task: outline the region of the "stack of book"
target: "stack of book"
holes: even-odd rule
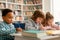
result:
[[[22,32],[22,36],[31,37],[39,38],[43,36],[47,36],[46,35],[45,31],[33,30],[27,30]]]

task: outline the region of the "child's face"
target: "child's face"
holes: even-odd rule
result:
[[[41,23],[43,19],[43,18],[38,17],[36,20],[36,23]]]
[[[22,15],[20,18],[19,16],[19,21],[22,21],[23,19]]]
[[[3,16],[3,20],[9,24],[13,22],[13,18],[14,16],[13,12],[9,12],[6,16]]]
[[[53,22],[53,19],[49,19],[48,21],[48,25],[50,25],[51,26]]]

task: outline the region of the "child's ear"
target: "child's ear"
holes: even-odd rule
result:
[[[2,19],[5,19],[5,16],[2,16]]]

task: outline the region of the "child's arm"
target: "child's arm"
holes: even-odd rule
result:
[[[22,28],[16,28],[17,33],[18,32],[22,32]]]
[[[57,30],[60,30],[60,29],[59,25],[55,24],[53,24],[55,25],[51,26]]]
[[[45,30],[45,28],[41,23],[40,26],[40,30]]]
[[[41,30],[56,30],[56,29],[50,26],[47,26],[43,27],[42,25]]]

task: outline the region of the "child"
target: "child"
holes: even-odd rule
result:
[[[3,22],[0,23],[0,40],[13,40],[13,36],[11,36],[9,35],[16,32],[16,31],[14,27],[14,25],[12,25],[14,14],[12,10],[8,9],[3,9],[2,12],[2,16]]]
[[[49,13],[51,12],[47,12],[46,15],[45,25],[44,30],[59,30],[60,29],[58,25],[56,24],[54,24],[54,17]]]
[[[38,10],[36,10],[32,16],[31,19],[28,20],[25,25],[25,29],[28,30],[41,30],[42,24],[41,23],[44,17],[44,16],[43,12],[42,12]]]

